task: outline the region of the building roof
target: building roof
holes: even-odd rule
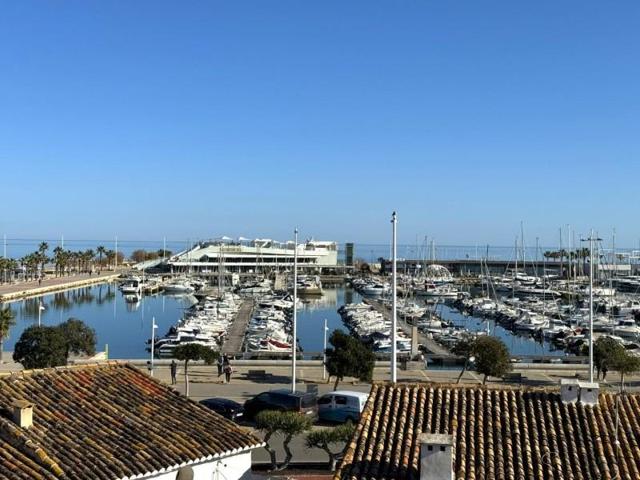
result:
[[[113,480],[151,473],[242,451],[259,446],[262,442],[230,421],[181,395],[133,367],[122,363],[110,362],[105,364],[20,372],[0,377],[0,479],[42,479]],[[25,400],[34,404],[32,428],[21,428],[12,421],[12,404],[17,400]]]
[[[423,432],[453,435],[455,479],[570,479],[574,480],[605,479],[640,479],[640,395],[630,394],[619,397],[619,452],[615,452],[616,395],[601,392],[597,406],[562,402],[557,389],[524,389],[438,384],[375,384],[341,466],[333,479],[419,479],[420,451],[420,436]]]

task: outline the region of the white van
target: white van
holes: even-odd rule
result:
[[[324,395],[318,399],[318,415],[321,420],[341,423],[349,421],[356,423],[359,421],[361,412],[362,412],[368,398],[368,393],[352,391],[334,391]]]

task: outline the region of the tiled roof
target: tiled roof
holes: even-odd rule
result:
[[[640,479],[640,395],[630,394],[619,397],[619,453],[615,450],[616,395],[601,392],[598,405],[593,407],[581,404],[563,404],[558,390],[490,388],[472,386],[433,384],[375,384],[357,430],[334,480],[419,478],[420,452],[419,435],[424,432],[449,434],[453,436],[455,478],[459,480],[510,479],[553,479],[580,480],[603,479]]]
[[[189,400],[133,367],[118,362],[99,365],[69,367],[16,373],[0,377],[0,479],[38,479],[113,480],[157,471],[255,447],[262,444],[260,440],[205,407]],[[24,429],[13,423],[10,406],[16,400],[25,400],[34,404],[32,428]]]

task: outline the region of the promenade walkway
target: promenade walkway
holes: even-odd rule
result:
[[[41,283],[36,280],[32,281],[20,282],[0,285],[0,302],[11,301],[27,297],[40,295],[70,288],[80,287],[112,280],[118,277],[120,273],[119,271],[105,271],[98,273],[94,273],[90,275],[85,273],[59,277],[46,277]]]

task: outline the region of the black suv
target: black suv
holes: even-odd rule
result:
[[[288,411],[295,411],[315,418],[317,415],[317,394],[298,391],[292,392],[287,389],[279,389],[261,393],[253,398],[246,401],[244,407],[245,417],[249,419],[253,418],[261,411],[265,410]]]
[[[243,416],[244,410],[242,405],[234,401],[222,398],[210,398],[199,401],[199,403],[209,408],[219,414],[231,420],[235,421],[242,420]]]

